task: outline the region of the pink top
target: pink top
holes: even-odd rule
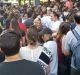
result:
[[[20,29],[26,32],[27,30],[27,28],[25,24],[23,23],[19,23],[19,25]]]

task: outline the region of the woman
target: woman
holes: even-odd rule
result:
[[[57,45],[56,41],[53,40],[52,35],[52,31],[48,28],[44,28],[39,34],[41,39],[44,43],[43,44],[44,47],[48,49],[51,53],[52,55],[52,59],[54,59],[50,62],[48,70],[48,75],[57,75],[58,64],[58,60],[57,49]]]
[[[38,59],[43,49],[43,47],[41,46],[39,46],[38,41],[38,33],[36,28],[34,27],[30,27],[27,33],[27,41],[28,45],[20,48],[20,54],[22,58],[28,60],[32,61],[37,62]]]
[[[64,41],[62,40],[65,40],[65,37],[67,33],[70,29],[70,23],[66,22],[62,22],[60,26],[59,25],[59,29],[57,33],[56,38],[58,50],[58,64],[59,62],[58,69],[58,75],[69,75],[70,69],[70,57],[66,57],[63,55],[63,51]]]

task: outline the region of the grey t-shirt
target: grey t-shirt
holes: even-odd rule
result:
[[[44,71],[43,70],[40,65],[34,62],[33,62],[26,60],[22,59],[24,60],[20,60],[11,62],[4,62],[0,64],[0,75],[45,75]]]

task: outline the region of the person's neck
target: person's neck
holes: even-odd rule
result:
[[[11,56],[6,56],[6,58],[4,62],[9,62],[21,60],[21,59],[19,52],[18,54]]]
[[[38,47],[37,43],[36,45],[28,45],[29,48],[33,49],[37,47]]]

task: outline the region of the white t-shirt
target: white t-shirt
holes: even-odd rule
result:
[[[46,27],[50,28],[51,26],[51,17],[49,16],[43,16],[41,19],[42,24],[45,28]]]
[[[31,48],[28,46],[24,47],[21,47],[20,50],[20,54],[22,58],[28,60],[32,61],[37,62],[38,59],[43,49],[43,47],[41,46],[39,46],[35,48]]]
[[[57,45],[55,41],[49,41],[43,44],[43,46],[47,48],[49,50],[50,50],[53,56],[52,57],[53,59],[51,63],[50,64],[50,73],[47,75],[57,75],[58,67],[58,58],[57,49]]]
[[[51,28],[52,31],[58,31],[59,27],[61,23],[62,22],[58,20],[54,22],[53,23],[53,24]]]

